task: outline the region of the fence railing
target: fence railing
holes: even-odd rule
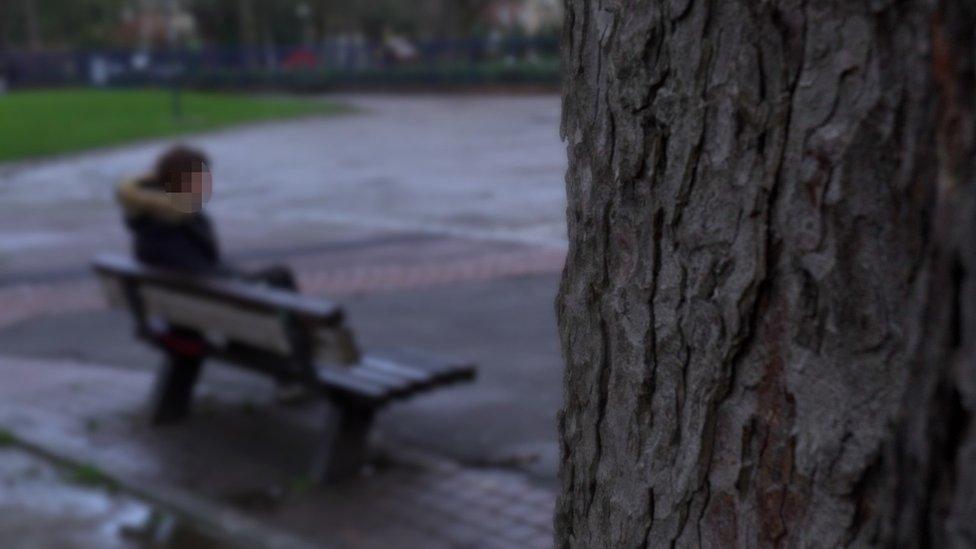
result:
[[[395,41],[372,42],[358,36],[335,37],[316,45],[263,47],[256,46],[208,47],[174,50],[90,50],[86,51],[0,52],[0,78],[9,87],[66,86],[117,86],[178,84],[202,87],[292,87],[310,89],[355,85],[526,83],[545,84],[559,81],[559,42],[554,38],[484,38],[417,42]]]

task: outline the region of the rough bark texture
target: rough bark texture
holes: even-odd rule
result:
[[[567,181],[570,248],[557,305],[565,361],[565,409],[561,415],[562,491],[557,511],[557,542],[565,547],[755,546],[976,545],[976,438],[971,420],[976,404],[976,211],[973,112],[976,13],[971,2],[744,0],[567,0],[563,134],[571,158]]]

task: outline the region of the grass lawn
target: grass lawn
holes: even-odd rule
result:
[[[65,90],[15,92],[0,96],[0,162],[81,150],[153,137],[170,136],[250,122],[301,116],[336,113],[343,109],[336,104],[318,100],[291,98],[271,98],[229,94],[189,92],[182,92],[182,118],[174,119],[171,92],[164,90],[94,90],[69,89]]]

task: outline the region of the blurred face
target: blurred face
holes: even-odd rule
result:
[[[181,174],[181,180],[179,186],[179,192],[168,192],[168,195],[178,209],[184,213],[195,213],[201,211],[204,205],[210,198],[212,191],[212,177],[208,166],[204,165],[201,169]]]

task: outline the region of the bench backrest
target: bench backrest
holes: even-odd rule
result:
[[[287,358],[338,364],[355,362],[359,356],[349,330],[344,325],[344,314],[340,307],[328,301],[262,285],[238,280],[172,272],[143,265],[126,256],[106,255],[97,257],[93,265],[111,306],[129,309],[143,333],[159,323],[192,329],[204,335],[208,341],[241,343]]]

